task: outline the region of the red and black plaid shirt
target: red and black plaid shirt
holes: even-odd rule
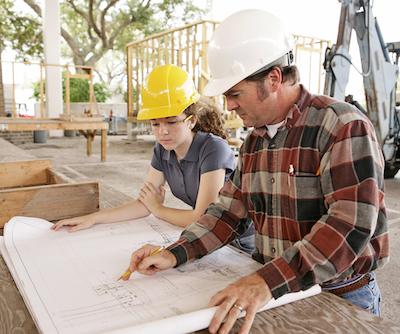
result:
[[[286,293],[307,289],[315,284],[339,282],[381,267],[389,261],[389,234],[384,199],[384,161],[373,126],[369,119],[351,105],[326,96],[313,96],[303,87],[302,93],[286,122],[272,139],[268,135],[265,127],[255,129],[246,139],[241,149],[237,168],[221,191],[218,201],[210,206],[198,222],[190,225],[183,233],[180,240],[169,247],[176,257],[179,265],[203,256],[227,244],[245,231],[250,221],[254,221],[256,232],[255,237],[256,249],[252,257],[265,265],[258,272],[265,280],[276,299]]]

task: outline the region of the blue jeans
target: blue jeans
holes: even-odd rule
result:
[[[246,236],[237,238],[229,244],[237,248],[242,251],[247,253],[251,255],[251,254],[255,247],[255,238],[254,234],[252,235]]]
[[[340,295],[340,297],[370,312],[380,316],[380,309],[381,293],[376,280],[376,275],[374,272],[370,272],[371,277],[369,283],[363,287],[353,291]],[[339,287],[347,283],[352,280],[348,280],[350,281],[342,282],[330,285],[329,287]]]

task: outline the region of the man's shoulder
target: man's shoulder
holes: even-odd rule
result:
[[[326,117],[334,117],[338,118],[341,122],[345,124],[349,122],[358,120],[370,122],[368,118],[363,112],[353,105],[347,102],[339,100],[329,96],[323,95],[313,95],[313,98],[311,99],[310,108],[316,109],[320,112],[324,112]]]

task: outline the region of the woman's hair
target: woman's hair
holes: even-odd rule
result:
[[[223,138],[223,139],[227,139],[228,135],[226,130],[224,126],[225,122],[223,115],[222,108],[215,102],[211,99],[202,96],[198,101],[194,103],[184,110],[184,113],[189,116],[192,115],[197,116],[197,121],[195,126],[193,129],[194,132],[202,131],[200,132],[212,133]]]

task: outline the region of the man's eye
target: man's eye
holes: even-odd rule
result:
[[[176,123],[176,121],[171,121],[167,123],[170,124],[172,125]]]
[[[158,126],[160,124],[156,123],[152,123],[151,126],[154,127]]]

